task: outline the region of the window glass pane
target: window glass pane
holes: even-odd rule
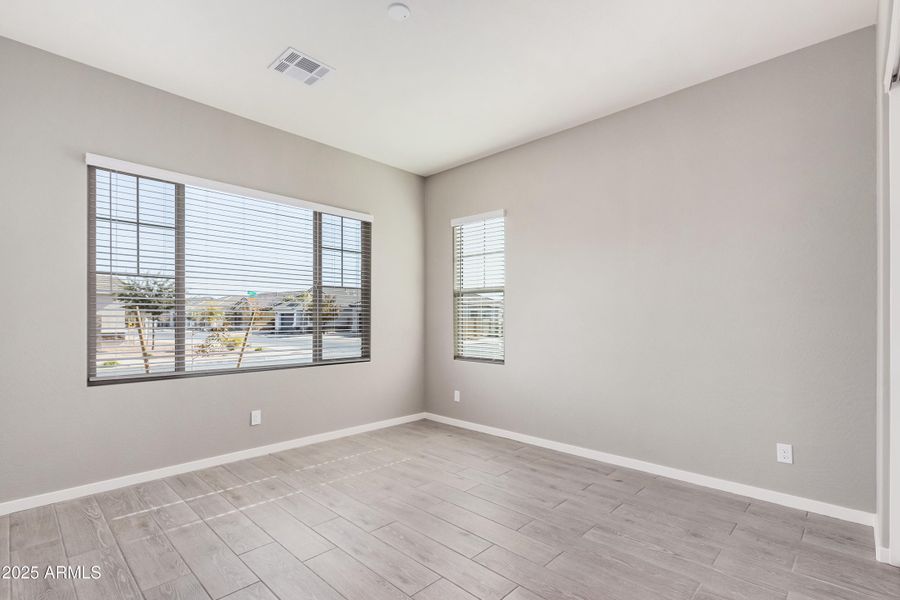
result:
[[[99,206],[97,216],[111,219],[134,222],[137,218],[137,177],[111,172],[107,174],[107,179],[105,184],[108,201],[105,210],[101,212]]]
[[[112,221],[105,221],[98,228],[98,261],[100,256],[100,249],[105,253],[112,272],[124,274],[137,274],[137,225]],[[101,229],[105,230],[106,239],[102,241],[99,236]],[[99,244],[103,241],[107,243],[102,249]]]
[[[324,249],[322,253],[322,285],[329,286],[342,287],[342,262],[341,257],[342,253],[340,251]]]
[[[322,243],[325,248],[341,249],[342,238],[341,229],[341,217],[326,214],[322,214]]]
[[[454,333],[456,357],[500,361],[504,360],[504,327],[505,243],[504,218],[494,218],[454,226]]]
[[[350,288],[357,288],[361,287],[361,254],[349,252],[343,252],[343,286]]]
[[[457,355],[470,358],[493,359],[503,358],[504,333],[503,329],[504,293],[467,294],[458,296],[456,300]]]
[[[141,178],[139,182],[139,220],[146,224],[154,224],[175,227],[175,205],[173,201],[175,193],[175,184]]]
[[[139,249],[140,266],[139,270],[141,275],[174,277],[175,271],[175,229],[164,228],[153,226],[140,225],[138,229],[140,236],[138,241]]]
[[[171,278],[125,277],[114,275],[98,275],[96,291],[96,359],[97,373],[99,377],[157,374],[174,371],[174,334],[172,329],[174,306],[174,284]]]
[[[361,290],[357,289],[337,288],[326,288],[323,291],[324,314],[328,318],[324,320],[323,331],[323,359],[329,360],[357,358],[361,356],[363,330],[367,322],[367,317],[362,309],[361,302]]]
[[[343,249],[357,252],[361,251],[361,222],[354,219],[343,218]]]

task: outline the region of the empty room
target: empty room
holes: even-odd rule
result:
[[[898,600],[900,585],[900,0],[0,0],[0,600]]]

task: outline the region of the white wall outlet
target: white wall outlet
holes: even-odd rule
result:
[[[250,426],[261,425],[261,410],[252,410],[250,418]]]
[[[453,398],[454,402],[460,402],[460,391],[458,390],[454,390],[454,394]]]
[[[776,457],[778,462],[783,463],[789,464],[793,464],[793,452],[791,444],[780,443],[776,443]]]

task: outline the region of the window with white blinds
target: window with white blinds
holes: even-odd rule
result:
[[[133,174],[114,169],[89,166],[90,225],[89,318],[89,382],[97,383],[269,369],[368,360],[370,355],[370,297],[371,223],[367,220],[327,212],[327,208],[275,201],[249,193],[231,193],[186,182]]]
[[[452,220],[454,276],[453,320],[454,324],[454,358],[502,363],[505,357],[504,338],[505,268],[505,220],[503,211]]]

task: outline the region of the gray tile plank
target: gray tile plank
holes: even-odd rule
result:
[[[690,600],[699,587],[700,583],[673,572],[661,569],[656,565],[622,553],[611,553],[606,556],[596,553],[586,553],[575,550],[565,552],[548,564],[547,568],[580,582],[591,588],[600,588],[609,593],[624,598],[657,598],[669,600]]]
[[[210,600],[210,597],[193,574],[189,574],[145,591],[144,592],[145,600]]]
[[[230,471],[226,466],[217,466],[194,472],[196,476],[212,489],[218,491],[222,491],[237,486],[245,484],[247,482]]]
[[[429,467],[422,463],[426,462],[413,459],[393,466],[389,470],[412,477],[417,480],[419,485],[435,482],[440,482],[450,486],[464,491],[478,484],[478,482],[456,474]]]
[[[444,503],[428,510],[432,514],[497,545],[501,546],[539,565],[544,565],[563,551],[559,548],[545,543],[503,526],[493,521],[450,503]]]
[[[249,585],[258,580],[246,566],[205,523],[201,522],[184,527],[171,530],[166,533],[173,545],[212,598],[219,598]]]
[[[244,514],[248,517],[268,535],[279,543],[300,560],[306,560],[330,549],[333,545],[311,528],[297,520],[277,505],[268,503],[244,509]]]
[[[337,547],[306,562],[306,565],[348,600],[404,600],[410,597]]]
[[[372,531],[393,521],[391,517],[345,494],[326,485],[313,487],[302,491],[317,502],[349,521],[368,531]]]
[[[612,518],[600,521],[593,528],[595,535],[603,535],[610,539],[627,538],[633,546],[640,546],[647,547],[648,551],[665,552],[691,561],[709,565],[713,563],[721,551],[721,546],[692,536],[685,536],[667,535],[661,532],[655,526],[639,521],[635,521]],[[532,524],[527,525],[520,530],[527,535],[533,535],[536,531],[539,537],[542,529],[553,524],[539,520]]]
[[[38,507],[9,514],[9,537],[10,551],[14,552],[32,546],[44,545],[59,540],[60,536],[54,505]]]
[[[246,485],[233,488],[218,493],[235,507],[241,509],[260,504],[267,503],[268,499],[257,489],[252,485]]]
[[[477,600],[474,596],[463,590],[454,584],[445,579],[441,578],[413,596],[417,600]],[[503,600],[507,600],[513,596],[509,595]]]
[[[622,505],[622,497],[615,498],[602,496],[586,497],[582,496],[577,498],[570,498],[557,505],[552,510],[557,513],[566,514],[580,518],[589,520],[593,520],[597,518],[603,518]]]
[[[218,494],[214,494],[194,500],[188,503],[196,514],[206,522],[210,527],[237,555],[273,542],[272,538],[238,509],[234,507]]]
[[[391,498],[376,502],[377,507],[387,514],[394,516],[397,521],[406,525],[422,534],[439,542],[451,549],[470,558],[490,547],[491,543],[468,530],[442,518],[439,513],[429,513]]]
[[[151,514],[162,529],[169,529],[197,521],[199,518],[182,499],[165,481],[158,480],[134,486],[135,493],[142,502],[152,509]]]
[[[511,594],[507,596],[504,600],[545,600],[536,594],[523,587],[517,587]]]
[[[383,577],[408,595],[412,595],[439,579],[437,574],[380,539],[343,519],[335,519],[317,527],[316,530],[354,558]]]
[[[572,600],[610,600],[611,596],[604,590],[598,587],[593,588],[572,580],[543,566],[538,566],[499,546],[494,546],[475,558],[478,563],[514,582],[529,589],[536,590],[539,595],[549,599]]]
[[[871,560],[875,554],[874,539],[870,528],[861,526],[853,527],[826,525],[814,521],[807,522],[802,535],[802,542],[829,550],[849,554],[861,559]]]
[[[244,460],[224,465],[225,469],[246,483],[255,482],[272,476],[267,473],[247,460]]]
[[[729,600],[730,597],[712,592],[713,591],[708,590],[701,586],[701,587],[695,595],[692,600]],[[788,600],[791,600],[792,597],[789,593]]]
[[[358,500],[367,502],[376,501],[388,498],[393,498],[401,500],[405,503],[421,509],[440,503],[442,500],[417,488],[412,487],[401,481],[392,478],[384,471],[377,471],[330,484],[333,488]]]
[[[560,503],[546,503],[538,499],[517,492],[507,487],[497,487],[503,484],[498,482],[498,485],[492,485],[480,484],[466,491],[469,494],[532,517],[541,517]]]
[[[743,580],[749,581],[783,595],[785,592],[805,595],[821,600],[867,600],[873,596],[790,571],[769,562],[760,562],[751,557],[725,549],[716,561],[715,567],[718,571]]]
[[[512,529],[518,529],[533,519],[533,517],[502,506],[473,495],[439,483],[433,483],[417,488],[443,500],[449,502],[497,522]]]
[[[132,486],[101,493],[94,495],[107,521],[111,523],[115,519],[124,516],[148,512],[149,507],[138,496]]]
[[[573,496],[573,493],[556,490],[550,486],[518,474],[507,473],[497,476],[492,476],[473,469],[466,469],[460,473],[468,478],[477,480],[480,484],[467,490],[478,495],[475,490],[480,490],[487,486],[502,489],[510,493],[529,500],[532,504],[547,509],[551,509],[567,499]]]
[[[150,513],[148,512],[131,516],[115,518],[107,522],[113,534],[119,543],[123,543],[164,533],[162,529]]]
[[[277,478],[273,478],[251,485],[254,489],[267,499],[272,500],[293,516],[307,525],[312,527],[337,517],[338,515],[323,505]]]
[[[116,547],[116,542],[96,500],[92,497],[85,497],[74,500],[58,503],[56,507],[57,516],[65,550],[68,556],[76,556],[92,550],[98,550]]]
[[[75,600],[76,596],[71,579],[51,577],[46,576],[48,568],[66,567],[68,563],[61,540],[57,539],[39,544],[28,544],[17,550],[12,551],[10,555],[10,564],[15,565],[37,567],[37,579],[13,579],[10,586],[12,600]],[[46,534],[40,526],[30,530]]]
[[[141,590],[147,590],[189,574],[191,571],[165,535],[160,534],[120,544],[125,558]]]
[[[794,569],[796,573],[806,575],[839,586],[871,595],[892,598],[900,598],[900,570],[894,567],[844,554],[819,551],[812,552],[807,550],[798,554]]]
[[[162,480],[178,497],[185,501],[195,499],[206,494],[214,492],[215,490],[198,477],[196,473],[191,472],[170,477]]]
[[[262,582],[258,582],[243,589],[233,593],[225,597],[225,600],[279,600]]]
[[[483,600],[499,600],[516,587],[514,583],[487,569],[476,562],[461,555],[399,523],[395,523],[373,532],[375,536],[414,559],[421,564],[479,598]]]
[[[613,551],[636,556],[659,567],[688,577],[697,581],[708,590],[736,600],[784,600],[786,593],[763,588],[758,582],[746,580],[728,575],[710,566],[679,556],[664,548],[654,546],[598,528],[594,528],[582,536],[584,544],[579,544],[580,549],[591,552],[607,553]]]
[[[69,559],[69,565],[82,568],[85,574],[90,573],[95,566],[100,568],[99,578],[93,579],[81,577],[74,579],[74,584],[77,596],[81,600],[106,600],[114,598],[124,600],[141,600],[143,596],[117,545],[89,551]]]
[[[243,554],[242,559],[268,588],[274,592],[280,599],[301,600],[343,600],[338,593],[293,555],[277,544],[271,544]]]

